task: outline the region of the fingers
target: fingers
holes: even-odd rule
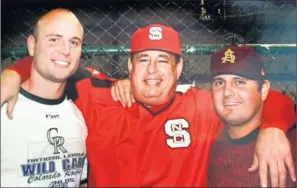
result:
[[[127,106],[130,107],[132,106],[132,99],[131,95],[132,95],[130,88],[125,87],[124,89],[123,87],[124,97],[126,101]]]
[[[119,92],[117,86],[115,86],[114,91],[115,96],[116,100],[116,101],[120,101]]]
[[[278,187],[279,183],[279,178],[278,167],[278,163],[274,161],[274,162],[269,164],[269,169],[271,184],[272,187]]]
[[[17,101],[18,97],[16,95],[12,100],[8,101],[7,108],[7,114],[10,119],[14,118],[13,117],[13,111]]]
[[[262,162],[260,161],[259,165],[260,181],[261,187],[267,187],[267,164],[266,162]]]
[[[127,101],[126,101],[123,87],[119,85],[117,85],[117,88],[120,102],[122,103],[123,107],[126,107]]]
[[[114,84],[111,88],[111,94],[114,101],[117,101],[117,98],[115,92],[115,88]]]
[[[134,104],[135,102],[135,101],[133,93],[131,89],[130,90],[130,94],[131,106],[133,102]]]
[[[278,160],[277,164],[279,177],[279,181],[277,186],[280,187],[285,187],[286,185],[286,169],[285,164],[281,161]]]
[[[1,97],[1,108],[2,106],[6,102],[4,101],[3,97]],[[2,96],[2,95],[1,95]]]
[[[115,90],[117,92],[115,92],[118,102],[119,100],[124,108],[126,106],[124,102],[123,104],[123,99],[122,101],[119,87],[116,87]]]
[[[112,97],[114,101],[120,101],[123,107],[126,107],[127,101],[125,99],[126,95],[127,96],[130,98],[129,94],[123,93],[125,92],[123,88],[120,84],[116,83],[112,86],[111,91]]]
[[[132,92],[131,90],[131,92],[132,102],[135,103],[136,101]]]
[[[247,170],[250,172],[254,172],[259,168],[259,164],[258,159],[256,155],[254,155],[254,158],[252,166]]]
[[[289,171],[290,176],[293,182],[297,181],[296,180],[295,168],[294,164],[291,153],[289,156],[286,156],[285,161],[285,163]]]
[[[128,89],[130,90],[130,94],[131,102],[134,103],[136,102],[133,94],[132,89]]]
[[[111,89],[112,95],[112,97],[114,101],[120,101],[124,108],[125,107],[127,106],[130,107],[133,105],[131,104],[135,102],[135,101],[134,97],[131,91],[130,80],[128,79],[118,80],[112,87],[112,91]]]
[[[1,97],[0,95],[1,99],[1,108],[2,106],[7,100],[7,98],[4,92],[4,89],[2,87],[1,85]],[[1,82],[1,84],[2,84],[2,83]]]

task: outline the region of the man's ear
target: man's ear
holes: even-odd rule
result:
[[[177,80],[178,80],[182,72],[183,68],[183,57],[182,59],[181,57],[179,62],[177,62],[176,70],[177,68]]]
[[[35,50],[36,40],[34,36],[32,35],[30,35],[27,40],[27,48],[30,56],[33,57],[34,55]]]
[[[261,95],[262,101],[265,101],[268,95],[270,88],[270,81],[266,80],[264,80],[263,85],[261,87]]]
[[[132,65],[133,67],[131,57],[129,57],[128,60],[128,64],[129,76],[132,70]]]

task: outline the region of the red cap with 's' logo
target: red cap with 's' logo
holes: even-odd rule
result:
[[[173,28],[160,24],[152,24],[142,28],[138,29],[133,35],[132,38],[132,42],[131,46],[130,53],[133,53],[148,50],[159,50],[174,53],[172,54],[182,55],[181,50],[181,41],[178,33]]]

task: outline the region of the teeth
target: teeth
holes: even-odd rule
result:
[[[68,65],[68,62],[60,61],[54,61],[55,63],[59,65],[66,66]]]
[[[232,106],[240,104],[241,103],[225,103],[224,106]]]
[[[154,85],[160,82],[160,80],[145,80],[147,84],[152,85]]]

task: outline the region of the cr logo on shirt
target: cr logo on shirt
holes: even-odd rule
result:
[[[188,128],[189,126],[188,122],[184,119],[171,119],[173,120],[168,120],[165,124],[165,133],[171,138],[169,138],[166,140],[167,144],[170,148],[184,148],[189,146],[191,142],[191,137],[189,133],[185,128]]]
[[[59,136],[52,136],[51,134],[54,130],[57,134],[58,133],[58,129],[56,128],[52,128],[48,130],[47,133],[48,142],[52,145],[53,145],[54,149],[54,154],[58,154],[61,153],[57,150],[60,149],[63,153],[67,153],[67,151],[63,146],[63,145],[65,141],[63,137]]]

